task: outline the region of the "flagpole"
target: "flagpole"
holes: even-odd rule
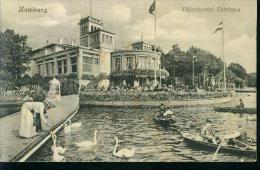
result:
[[[223,53],[223,66],[224,64],[223,69],[223,74],[224,88],[224,92],[226,92],[226,68],[225,64],[226,66],[225,59],[225,49],[224,44],[225,46],[224,41],[224,22],[222,18],[222,27],[223,25],[222,32],[222,39],[223,51],[222,55]]]
[[[155,15],[154,20],[155,23],[154,24],[154,39],[155,53],[156,51],[156,12],[157,14],[156,5],[156,0],[154,0],[155,10],[154,9],[155,12],[154,17]],[[157,59],[155,58],[154,62],[155,62],[154,74],[154,78],[155,86],[157,83],[156,77],[157,79],[156,72],[156,63]]]
[[[90,0],[90,17],[92,17],[92,0]]]

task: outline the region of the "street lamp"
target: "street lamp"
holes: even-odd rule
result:
[[[194,68],[194,64],[196,60],[197,62],[197,56],[193,56],[193,62],[192,60],[193,66],[192,70],[193,70],[192,79],[193,87],[194,85],[194,75],[195,73]]]

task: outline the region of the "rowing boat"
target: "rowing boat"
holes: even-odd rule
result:
[[[256,108],[244,108],[240,109],[242,108],[230,107],[226,107],[214,106],[214,110],[218,112],[227,112],[238,113],[242,112],[243,113],[252,114],[256,114]]]
[[[158,114],[155,114],[154,118],[155,122],[160,124],[163,125],[167,126],[175,123],[176,121],[174,116],[170,116],[162,117]]]
[[[182,134],[182,138],[183,136],[185,142],[190,146],[198,149],[202,149],[212,151],[214,152],[219,146],[219,144],[215,144],[203,141],[203,139],[199,134],[195,133],[187,132],[183,132]],[[256,157],[256,149],[253,147],[238,147],[230,145],[224,144],[223,144],[219,151],[220,153],[222,152],[236,155],[243,156]]]

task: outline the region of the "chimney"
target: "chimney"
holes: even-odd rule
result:
[[[46,45],[49,45],[49,40],[47,40],[46,43]]]
[[[59,40],[59,44],[62,44],[63,43],[61,37]]]

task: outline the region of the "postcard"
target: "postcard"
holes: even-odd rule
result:
[[[7,162],[257,162],[257,140],[256,129],[257,125],[256,92],[256,31],[257,0],[90,0],[0,0],[0,65],[0,162]]]

